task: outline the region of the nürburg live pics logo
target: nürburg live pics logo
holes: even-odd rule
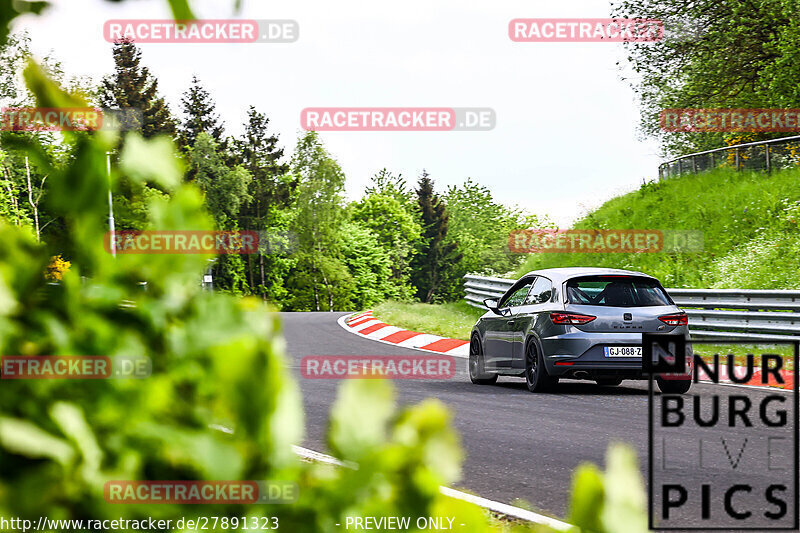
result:
[[[800,523],[798,512],[798,392],[797,364],[800,341],[769,341],[769,345],[731,341],[689,341],[678,335],[643,334],[643,372],[649,374],[649,529],[654,530],[723,530],[752,531],[797,530]],[[687,394],[654,394],[654,382],[691,371],[694,384]]]

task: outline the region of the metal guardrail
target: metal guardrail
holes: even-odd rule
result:
[[[750,340],[757,342],[783,340],[800,340],[800,291],[769,290],[709,289],[666,289],[677,305],[685,310],[689,318],[690,333],[696,340]],[[484,298],[498,298],[508,290],[516,280],[467,274],[465,278],[465,299],[468,304],[482,309]]]
[[[659,179],[681,175],[688,172],[696,173],[717,168],[730,168],[738,170],[763,170],[770,172],[773,168],[778,169],[800,166],[800,136],[791,136],[754,142],[746,143],[689,154],[667,161],[658,166]]]

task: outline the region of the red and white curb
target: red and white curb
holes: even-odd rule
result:
[[[339,323],[344,329],[370,339],[402,347],[417,349],[434,353],[458,357],[467,358],[469,354],[469,341],[449,338],[407,330],[384,323],[374,317],[371,310],[351,315],[345,315],[339,319]]]
[[[469,341],[454,339],[416,332],[389,325],[375,318],[370,310],[341,317],[338,322],[344,329],[370,339],[403,347],[459,357],[468,358],[469,354]],[[759,388],[767,387],[780,391],[792,392],[794,385],[794,372],[789,370],[781,370],[780,373],[784,380],[783,385],[775,383],[773,376],[769,376],[770,385],[761,384],[761,369],[755,369],[751,378],[747,383],[735,383],[728,377],[728,366],[721,361],[719,368],[719,385]],[[745,376],[747,371],[746,367],[734,366],[734,372],[736,376]],[[712,382],[704,371],[699,369],[700,381],[705,382]]]

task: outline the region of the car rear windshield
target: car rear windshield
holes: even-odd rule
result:
[[[583,305],[622,307],[662,306],[672,304],[669,297],[657,281],[649,278],[630,276],[591,276],[568,280],[566,286],[568,303]]]

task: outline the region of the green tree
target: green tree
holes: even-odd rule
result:
[[[29,226],[40,239],[46,231],[48,238],[54,238],[62,222],[46,210],[46,197],[47,192],[46,183],[48,176],[35,159],[12,147],[17,143],[36,141],[42,148],[49,164],[63,164],[69,157],[69,150],[60,143],[53,132],[17,131],[3,131],[0,137],[0,213],[6,214],[17,226]],[[34,95],[25,84],[22,73],[32,57],[30,37],[26,31],[8,35],[8,40],[0,46],[0,107],[35,107]],[[49,77],[63,84],[68,83],[61,63],[49,53],[42,59],[42,68]]]
[[[423,225],[423,231],[419,251],[412,261],[412,281],[417,290],[417,297],[425,303],[441,300],[446,296],[441,292],[457,275],[455,269],[462,257],[456,244],[447,240],[449,219],[444,201],[434,192],[433,183],[427,172],[423,170],[416,192]]]
[[[269,118],[264,114],[257,111],[254,106],[250,106],[248,110],[248,117],[242,137],[232,141],[234,161],[242,165],[249,170],[254,177],[253,185],[258,186],[263,203],[277,203],[281,205],[287,205],[291,202],[292,185],[278,180],[288,171],[288,165],[281,162],[285,150],[278,145],[279,139],[278,135],[269,133]]]
[[[379,243],[386,251],[391,260],[391,276],[395,290],[391,292],[391,297],[397,299],[409,299],[413,294],[410,282],[410,263],[422,231],[417,212],[410,212],[395,196],[373,190],[359,201],[351,204],[351,215],[353,220],[358,222],[370,230],[377,238]]]
[[[190,151],[189,163],[194,175],[194,181],[205,193],[208,207],[220,229],[235,229],[237,218],[241,207],[252,199],[247,191],[252,178],[249,172],[242,166],[238,165],[232,169],[226,165],[217,143],[210,134],[201,131]]]
[[[396,299],[406,296],[403,288],[398,286],[397,282],[393,277],[392,265],[393,261],[389,250],[382,246],[377,235],[361,224],[353,222],[348,222],[342,225],[342,260],[354,282],[352,289],[352,302],[355,309],[366,309],[389,298]]]
[[[181,146],[186,150],[194,145],[198,135],[203,132],[209,134],[215,142],[220,143],[224,132],[224,126],[215,110],[215,103],[208,92],[202,86],[198,78],[193,75],[191,87],[182,95],[181,104],[184,117],[180,129],[179,137]]]
[[[458,246],[463,255],[458,267],[458,281],[453,288],[451,296],[456,298],[460,296],[463,286],[460,278],[468,272],[492,275],[503,275],[515,270],[523,259],[522,255],[512,253],[508,246],[509,236],[513,230],[535,227],[540,227],[538,218],[532,215],[527,215],[519,209],[506,207],[493,199],[491,191],[468,178],[462,186],[450,186],[443,195],[449,217],[448,241]]]
[[[612,15],[616,17],[634,17],[663,20],[666,38],[658,42],[627,43],[627,56],[633,73],[630,80],[641,101],[641,122],[644,133],[661,139],[665,154],[677,154],[718,147],[742,140],[742,133],[667,133],[660,131],[659,112],[666,108],[739,108],[800,107],[800,93],[796,81],[800,71],[800,49],[798,45],[800,4],[794,0],[766,0],[755,2],[719,2],[708,0],[688,3],[682,0],[624,0],[612,6]],[[773,137],[777,134],[747,134],[749,140]]]
[[[285,151],[278,144],[278,136],[269,132],[269,118],[250,106],[243,136],[229,143],[232,149],[230,161],[248,170],[252,178],[248,186],[248,193],[252,200],[241,207],[239,215],[240,228],[262,231],[268,245],[256,256],[247,255],[249,284],[261,294],[263,299],[275,301],[286,296],[284,281],[290,262],[285,253],[293,241],[289,226],[290,215],[287,211],[293,200],[294,191],[297,185],[291,174],[287,173],[288,166],[281,162]]]
[[[177,128],[176,123],[164,99],[158,93],[158,80],[150,74],[148,68],[141,65],[142,53],[132,41],[124,40],[114,44],[113,49],[115,72],[102,81],[100,92],[101,105],[108,108],[132,108],[142,112],[141,134],[147,138],[162,134],[175,138]]]
[[[25,85],[22,75],[23,70],[32,56],[31,49],[31,39],[27,31],[21,31],[8,36],[8,40],[0,47],[0,104],[4,107],[30,106],[33,102],[33,95]],[[42,67],[51,78],[63,83],[64,73],[62,64],[49,54],[42,59]]]
[[[238,230],[238,217],[240,208],[251,200],[247,190],[252,177],[247,170],[238,164],[234,169],[227,166],[216,142],[207,132],[200,132],[189,154],[189,172],[193,177],[193,181],[204,192],[206,204],[216,223],[217,228],[221,230]],[[216,285],[222,289],[238,294],[246,294],[251,291],[247,281],[245,260],[240,254],[221,254],[214,263],[213,270]]]
[[[295,219],[292,225],[297,235],[297,246],[298,269],[292,283],[305,289],[305,293],[313,296],[313,309],[318,311],[326,307],[329,311],[349,305],[349,297],[343,289],[343,283],[349,275],[341,260],[342,225],[346,216],[343,204],[343,196],[345,177],[337,162],[327,153],[316,132],[306,132],[299,138],[291,165],[291,171],[298,181],[295,209]],[[301,305],[299,295],[294,298],[294,307]]]
[[[365,195],[368,196],[375,194],[380,194],[384,196],[389,196],[395,199],[405,208],[411,213],[417,212],[418,208],[414,191],[410,189],[401,174],[396,175],[384,168],[370,177],[371,184],[365,188]]]

